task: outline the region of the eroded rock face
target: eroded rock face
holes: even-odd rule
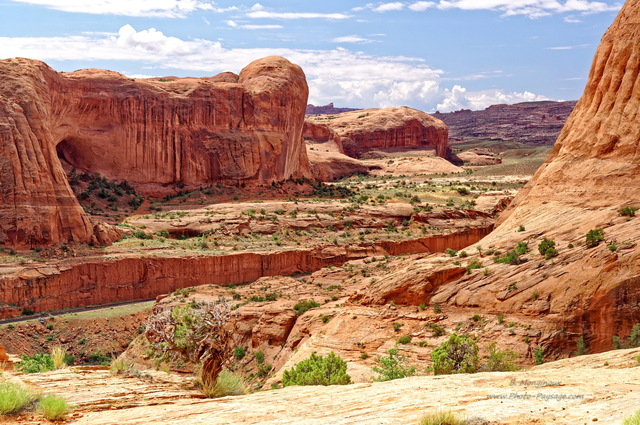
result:
[[[238,76],[228,73],[204,79],[178,78],[133,80],[114,72],[98,70],[84,70],[66,74],[57,73],[42,62],[19,58],[0,61],[0,73],[4,76],[0,88],[0,244],[19,246],[40,246],[66,241],[95,242],[92,225],[81,209],[68,184],[60,162],[60,157],[79,169],[99,173],[113,180],[127,180],[133,183],[164,183],[181,182],[190,186],[217,182],[238,183],[267,182],[311,175],[301,135],[308,90],[304,73],[299,67],[280,57],[269,57],[252,62]]]
[[[471,271],[460,279],[437,287],[433,292],[424,294],[432,303],[479,309],[483,312],[531,315],[555,329],[543,343],[545,350],[568,353],[576,350],[576,340],[581,336],[591,352],[612,349],[614,335],[624,341],[640,317],[640,219],[621,216],[619,209],[628,206],[640,207],[640,116],[640,0],[630,0],[625,5],[598,48],[585,92],[563,129],[550,156],[501,217],[497,229],[473,247],[466,248],[466,252],[475,254],[461,261],[469,267],[475,261],[483,273]],[[392,282],[385,282],[385,292],[392,295],[396,287],[419,292],[426,278],[444,266],[421,259]],[[528,252],[521,255],[521,264],[496,264],[494,255],[486,255],[488,249],[504,253],[515,248],[521,242],[528,244]],[[538,245],[545,237],[556,242],[557,257],[547,258],[538,252]],[[585,236],[590,229],[603,229],[605,241],[590,249],[585,244]]]
[[[410,147],[433,147],[438,156],[445,157],[449,156],[448,131],[447,126],[441,121],[421,111],[406,107],[397,108],[369,109],[347,112],[336,115],[307,117],[307,121],[317,125],[326,126],[341,137],[344,153],[352,157],[359,157],[367,151],[378,148],[384,149]],[[311,131],[307,134],[312,137]]]

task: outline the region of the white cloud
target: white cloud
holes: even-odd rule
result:
[[[605,12],[610,11],[618,11],[622,5],[621,3],[608,4],[600,1],[582,0],[567,0],[563,3],[558,0],[440,0],[437,7],[441,9],[482,10],[493,10],[503,12],[505,16],[524,15],[533,18],[537,18],[550,15],[554,13],[558,13],[579,12],[584,14]]]
[[[370,43],[374,41],[357,35],[349,35],[347,36],[343,36],[332,39],[333,42],[338,43]]]
[[[546,96],[537,95],[527,91],[521,93],[517,92],[504,92],[500,90],[489,90],[469,92],[464,88],[456,84],[451,90],[445,89],[444,94],[445,100],[437,105],[437,109],[442,112],[447,112],[464,109],[480,110],[496,104],[510,104],[524,102],[550,100]]]
[[[418,1],[414,3],[413,3],[408,6],[410,10],[417,11],[424,11],[437,5],[435,2],[429,1]]]
[[[547,47],[546,50],[570,50],[582,48],[590,47],[590,44],[580,44],[582,45],[566,46],[561,46]]]
[[[389,3],[384,3],[377,6],[372,9],[374,12],[378,12],[383,13],[381,12],[395,11],[399,11],[404,9],[405,4],[401,2],[391,2]]]
[[[282,29],[284,27],[281,25],[262,25],[244,24],[240,24],[232,20],[228,20],[227,25],[233,28],[252,30],[278,29]]]
[[[126,61],[118,64],[132,70],[135,65],[151,75],[163,75],[165,70],[181,70],[185,73],[212,75],[224,71],[238,72],[252,60],[271,55],[281,55],[301,66],[306,74],[310,89],[310,102],[316,104],[326,104],[330,102],[340,105],[356,107],[384,107],[406,105],[429,112],[438,109],[444,112],[465,108],[482,109],[494,103],[507,103],[546,99],[530,92],[509,93],[498,90],[471,92],[457,85],[450,89],[443,86],[442,70],[432,68],[421,59],[412,57],[392,56],[375,56],[342,48],[327,50],[308,50],[255,48],[251,49],[230,49],[223,47],[219,41],[197,39],[185,41],[175,37],[168,36],[153,28],[137,31],[131,25],[125,25],[114,35],[87,34],[76,36],[47,38],[43,37],[0,37],[0,58],[19,56],[58,61],[80,61],[87,64],[94,61]]]
[[[239,9],[236,7],[220,8],[213,2],[202,0],[163,0],[159,1],[141,0],[95,0],[91,1],[73,0],[11,0],[15,2],[33,4],[43,6],[53,9],[66,12],[96,14],[107,14],[140,17],[159,17],[182,18],[195,11],[210,11],[220,13]]]
[[[249,10],[246,15],[248,18],[261,19],[265,18],[272,19],[284,19],[288,20],[301,19],[318,19],[341,20],[348,19],[353,16],[341,13],[321,13],[299,12],[278,12],[268,11],[265,7],[258,3],[255,3]]]

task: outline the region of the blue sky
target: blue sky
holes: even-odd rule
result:
[[[310,102],[318,105],[333,102],[338,106],[365,107],[411,106],[428,112],[457,110],[463,108],[482,109],[492,104],[550,99],[571,100],[579,98],[585,85],[592,58],[601,37],[623,4],[618,1],[564,0],[450,0],[371,2],[355,1],[264,0],[257,2],[190,0],[0,0],[0,58],[20,56],[41,59],[60,72],[84,68],[102,68],[114,70],[129,76],[206,76],[229,70],[237,73],[252,60],[269,55],[282,55],[303,67],[310,86]]]

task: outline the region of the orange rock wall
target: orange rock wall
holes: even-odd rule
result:
[[[93,238],[93,228],[74,196],[66,180],[59,158],[63,158],[76,168],[101,174],[113,180],[127,180],[133,183],[164,183],[181,182],[188,185],[209,184],[213,182],[267,182],[310,175],[302,131],[308,89],[304,73],[299,67],[280,57],[269,57],[255,61],[243,69],[238,77],[226,72],[221,78],[133,80],[111,71],[84,70],[66,74],[56,72],[42,62],[19,58],[0,61],[0,167],[0,244],[29,247],[69,241],[91,242]]]
[[[442,251],[447,248],[459,249],[477,241],[490,232],[491,228],[476,228],[453,234],[424,238],[413,241],[386,242],[357,246],[328,246],[310,250],[285,251],[272,253],[242,253],[224,256],[172,258],[131,258],[116,260],[89,261],[65,267],[42,267],[22,270],[17,276],[0,278],[0,298],[4,304],[0,305],[0,318],[19,315],[24,308],[40,311],[119,301],[148,299],[185,287],[207,284],[237,284],[255,280],[263,276],[284,275],[311,272],[330,265],[340,265],[348,261],[376,255]]]

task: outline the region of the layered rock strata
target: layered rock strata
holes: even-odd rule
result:
[[[443,122],[421,111],[406,107],[371,109],[360,110],[333,115],[325,115],[308,117],[307,121],[313,124],[327,127],[339,136],[343,147],[342,153],[352,157],[360,157],[363,153],[375,149],[431,147],[435,150],[437,156],[446,157],[450,154],[447,127]],[[304,136],[314,141],[314,134],[320,133],[307,123],[307,131]]]
[[[133,183],[160,184],[180,182],[187,185],[209,184],[213,182],[236,183],[262,183],[311,175],[301,135],[308,90],[305,76],[301,68],[280,57],[269,57],[252,62],[238,74],[226,73],[210,78],[171,78],[134,80],[114,72],[98,70],[83,70],[70,73],[57,73],[42,62],[19,58],[0,61],[0,73],[3,77],[0,87],[0,243],[21,247],[43,246],[70,240],[84,242],[109,242],[96,240],[93,227],[72,193],[61,165],[61,159],[81,170],[99,173],[112,180],[126,180]]]

